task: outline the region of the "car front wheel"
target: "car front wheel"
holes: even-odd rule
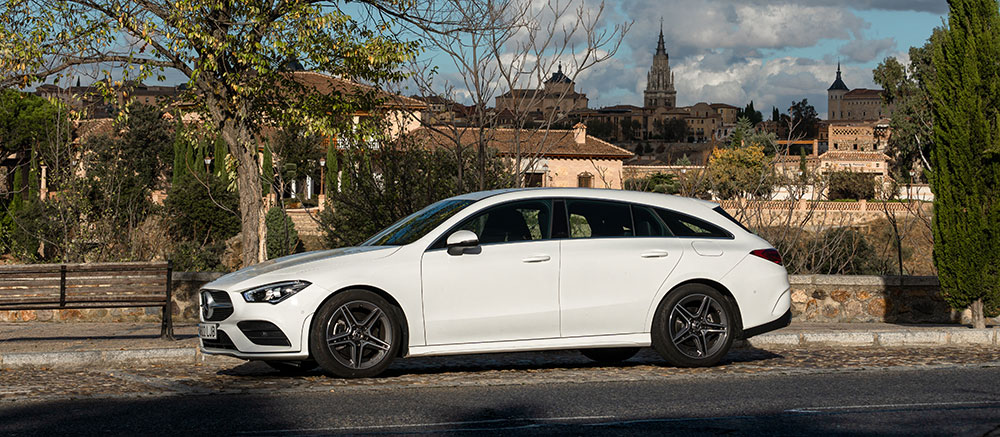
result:
[[[346,378],[356,378],[377,376],[387,368],[398,353],[402,339],[400,324],[397,319],[395,307],[377,294],[364,290],[349,290],[338,294],[322,305],[313,320],[310,338],[310,349],[317,363],[330,375]]]
[[[680,367],[704,367],[714,365],[723,358],[732,345],[735,315],[724,295],[708,285],[693,283],[684,285],[670,292],[659,307],[653,321],[652,342],[658,353],[671,364]]]

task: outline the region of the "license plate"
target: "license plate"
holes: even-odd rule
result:
[[[217,332],[218,324],[198,324],[198,333],[200,338],[204,339],[213,340],[217,339]]]

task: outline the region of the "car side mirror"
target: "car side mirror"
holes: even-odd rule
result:
[[[466,230],[459,230],[449,235],[446,240],[446,244],[447,250],[450,255],[460,255],[468,252],[469,249],[475,249],[479,247],[479,241],[478,237],[474,232]]]

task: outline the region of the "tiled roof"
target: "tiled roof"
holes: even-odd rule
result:
[[[728,104],[722,103],[714,103],[710,104],[710,106],[715,109],[723,108],[727,108],[736,109],[738,110],[742,108],[740,108],[736,106]]]
[[[427,106],[424,102],[404,96],[383,91],[370,86],[321,73],[308,71],[298,71],[292,73],[297,82],[307,87],[311,87],[323,94],[328,94],[334,91],[344,94],[354,94],[375,91],[378,98],[383,99],[385,105],[392,107],[423,108]]]
[[[504,98],[541,98],[547,96],[554,96],[569,99],[586,97],[585,95],[577,92],[566,93],[558,92],[547,92],[542,89],[513,89],[497,97]]]
[[[624,165],[635,166],[666,166],[667,164],[660,160],[652,156],[636,156],[624,162]]]
[[[77,139],[81,142],[85,141],[91,137],[101,135],[110,135],[114,132],[113,127],[113,120],[110,118],[99,118],[95,119],[85,119],[77,122],[76,131]]]
[[[575,142],[573,130],[552,130],[547,131],[522,130],[520,134],[521,154],[527,156],[536,155],[557,158],[578,158],[627,159],[633,157],[633,153],[587,134],[584,144]],[[508,155],[515,153],[515,129],[490,129],[484,134],[489,138],[489,147]],[[410,134],[427,140],[425,145],[431,147],[450,147],[454,144],[450,131],[447,135],[425,127],[417,130]],[[459,131],[462,144],[474,144],[479,134],[479,128],[470,128]]]
[[[872,89],[858,88],[845,93],[843,99],[865,99],[880,98],[884,90],[876,89]]]

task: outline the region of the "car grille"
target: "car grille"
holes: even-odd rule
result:
[[[252,342],[257,345],[276,346],[290,346],[290,342],[280,329],[271,322],[263,321],[241,321],[236,324],[244,335]]]
[[[204,347],[209,348],[222,349],[237,350],[237,349],[228,335],[221,329],[217,331],[217,338],[214,340],[202,339],[202,343]]]
[[[207,290],[201,290],[201,310],[204,321],[220,321],[224,320],[233,314],[233,305],[229,294],[223,291]]]

